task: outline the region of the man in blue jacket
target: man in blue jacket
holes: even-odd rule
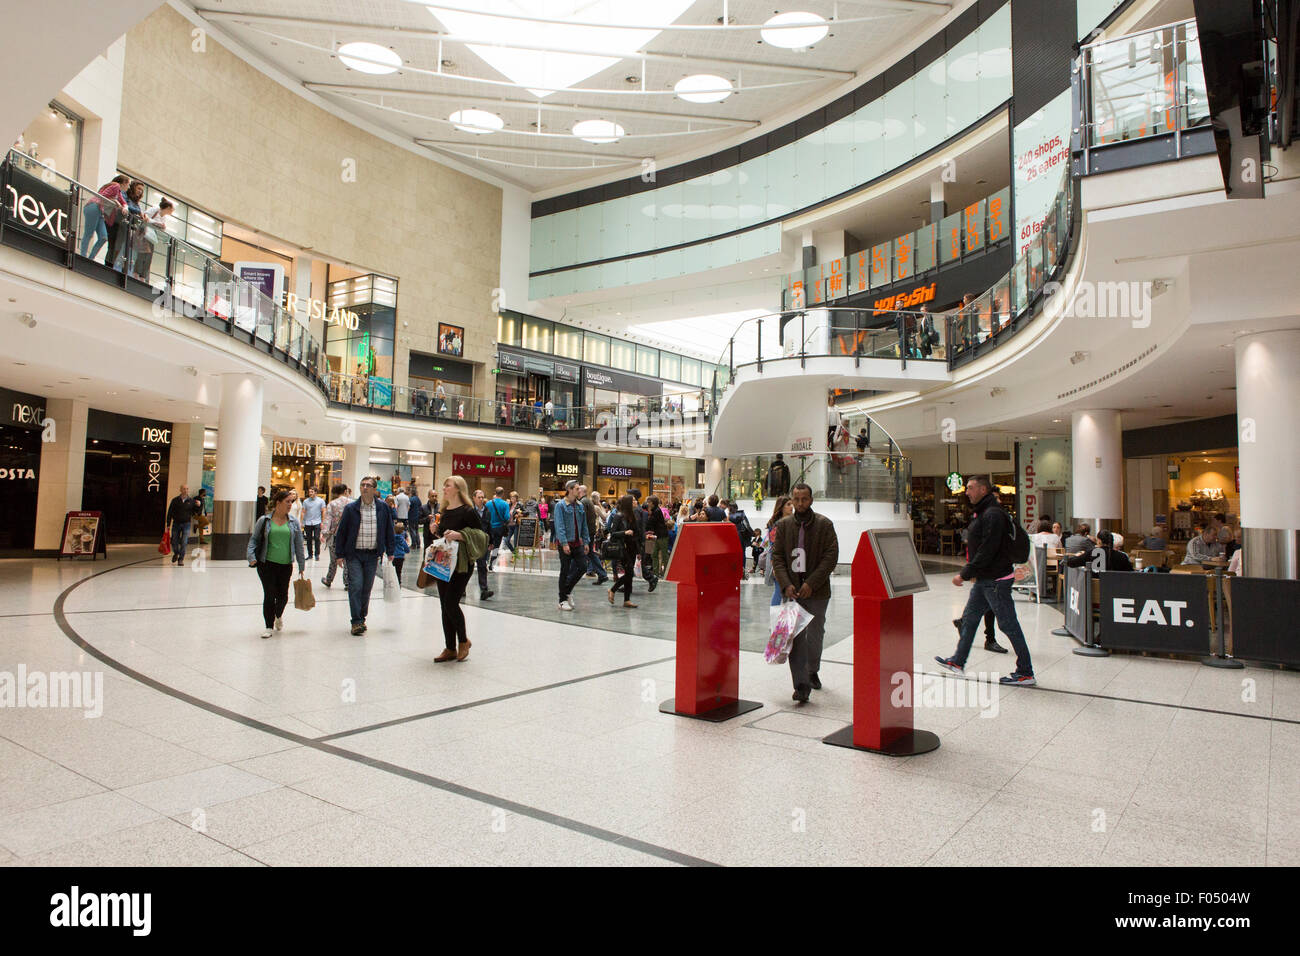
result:
[[[958,588],[971,579],[975,582],[961,620],[958,647],[951,658],[934,658],[945,670],[962,675],[977,630],[986,611],[991,609],[996,617],[997,625],[1009,639],[1017,655],[1016,672],[1000,678],[1000,683],[1027,686],[1036,685],[1029,650],[1017,618],[1011,591],[1014,569],[1012,554],[1012,521],[998,502],[990,481],[982,477],[971,477],[967,483],[966,494],[974,507],[976,516],[968,528],[968,562],[951,581]]]
[[[346,569],[351,621],[351,633],[358,636],[366,632],[366,616],[380,557],[386,555],[391,561],[395,551],[394,515],[392,511],[376,494],[377,480],[368,476],[360,482],[360,497],[343,508],[336,533],[335,546],[339,566]]]
[[[590,539],[585,509],[577,502],[578,481],[571,479],[565,484],[565,496],[556,502],[554,517],[554,535],[560,551],[561,565],[559,579],[559,610],[574,611],[571,597],[573,588],[586,571],[588,564],[586,552]]]

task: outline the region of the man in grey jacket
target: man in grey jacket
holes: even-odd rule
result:
[[[778,520],[771,555],[773,573],[785,599],[796,601],[813,615],[813,621],[794,640],[788,657],[794,689],[792,700],[807,704],[813,689],[821,690],[819,671],[824,640],[826,612],[831,594],[829,579],[838,561],[838,544],[836,531],[830,519],[812,511],[812,489],[808,484],[801,482],[794,485],[791,492],[795,513]]]

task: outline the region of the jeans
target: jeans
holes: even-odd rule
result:
[[[329,567],[323,580],[327,587],[331,586],[338,570],[336,546],[336,535],[332,534],[326,536],[325,546],[329,554]],[[350,579],[346,565],[343,572],[344,586],[346,588]]]
[[[287,605],[289,588],[293,568],[293,564],[281,564],[263,561],[257,564],[257,572],[263,588],[263,603],[262,607],[265,626],[269,629],[273,627],[274,620],[282,616]]]
[[[174,557],[177,562],[183,562],[190,528],[190,522],[173,522],[171,526],[171,544]]]
[[[667,537],[663,536],[656,539],[654,543],[653,564],[653,571],[656,578],[661,576],[668,562],[669,549],[670,543]]]
[[[774,581],[774,588],[771,600],[770,602],[771,606],[777,606],[781,604],[783,600],[780,584]]]
[[[475,562],[480,590],[481,594],[485,594],[488,590],[487,578],[488,568],[488,556],[489,552],[478,558]]]
[[[621,589],[624,593],[624,602],[631,601],[635,566],[627,561],[615,561],[613,564],[614,582],[610,590],[615,594]]]
[[[306,553],[308,559],[321,557],[321,524],[315,524],[313,525],[306,525],[304,529],[306,541]]]
[[[974,639],[986,610],[991,609],[995,616],[998,626],[1009,639],[1017,655],[1016,672],[1023,675],[1033,675],[1030,653],[1017,617],[1011,592],[1012,580],[978,579],[972,582],[972,590],[961,620],[959,644],[952,660],[964,667]]]
[[[345,559],[346,570],[345,579],[348,592],[351,620],[352,625],[365,624],[371,594],[376,576],[380,552],[376,550],[356,551]]]
[[[471,575],[466,571],[453,573],[449,581],[436,580],[441,607],[445,644],[447,650],[456,651],[458,641],[463,642],[468,641],[464,615],[460,603]]]
[[[826,615],[829,599],[816,599],[808,598],[797,602],[814,616],[809,624],[794,640],[791,645],[788,660],[793,684],[796,691],[802,685],[808,687],[811,683],[811,677],[819,672],[824,641]]]
[[[587,566],[586,554],[581,540],[570,541],[568,554],[561,548],[560,552],[559,599],[562,602],[568,599],[574,587],[584,574]]]
[[[103,213],[97,202],[91,201],[85,207],[83,218],[83,230],[80,253],[83,258],[93,259],[108,242],[108,230],[103,218]],[[93,237],[94,243],[89,252],[86,251]]]
[[[598,551],[593,547],[588,554],[588,572],[597,574],[599,583],[605,583],[608,579],[608,575],[605,570]]]

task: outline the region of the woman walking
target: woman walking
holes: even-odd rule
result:
[[[771,565],[771,552],[774,545],[776,533],[776,524],[784,517],[794,513],[793,499],[786,495],[781,495],[776,501],[772,516],[767,523],[765,536],[766,544],[765,553],[769,569]],[[773,607],[782,603],[782,595],[780,585],[774,580],[774,591],[770,602]]]
[[[608,593],[610,604],[614,604],[616,591],[624,589],[623,608],[630,609],[638,607],[631,601],[632,587],[637,555],[643,551],[643,534],[636,516],[634,500],[631,495],[624,495],[618,501],[609,532],[610,539],[622,541],[622,558],[615,558],[613,564],[618,576]]]
[[[456,563],[449,581],[437,581],[446,649],[435,658],[435,662],[463,661],[467,659],[471,643],[468,639],[464,614],[460,604],[474,569],[474,562],[470,561],[466,544],[466,529],[472,529],[482,535],[479,515],[473,506],[466,482],[462,476],[453,475],[446,479],[442,488],[442,503],[434,537],[449,542],[459,542]]]
[[[263,591],[263,613],[265,629],[260,637],[267,639],[283,628],[282,617],[287,604],[293,563],[296,559],[301,577],[305,571],[305,552],[302,528],[289,514],[289,492],[281,490],[274,493],[270,511],[258,519],[248,540],[246,556],[250,567],[256,567]]]
[[[669,550],[670,520],[666,516],[657,496],[652,495],[646,501],[646,531],[655,536],[652,548],[652,556],[642,556],[643,564],[649,557],[653,570],[653,575],[656,579],[661,576],[667,563]]]

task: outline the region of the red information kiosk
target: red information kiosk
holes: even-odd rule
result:
[[[738,534],[733,523],[700,523],[680,525],[665,579],[677,583],[676,696],[661,703],[660,712],[719,722],[762,707],[762,703],[738,698],[740,585],[744,562]]]
[[[854,704],[852,724],[824,738],[824,743],[896,756],[923,754],[938,748],[941,742],[936,734],[914,728],[911,702],[914,697],[913,628],[912,595],[929,589],[926,578],[915,549],[911,532],[904,529],[880,529],[863,532],[852,563],[851,588],[854,605]]]

